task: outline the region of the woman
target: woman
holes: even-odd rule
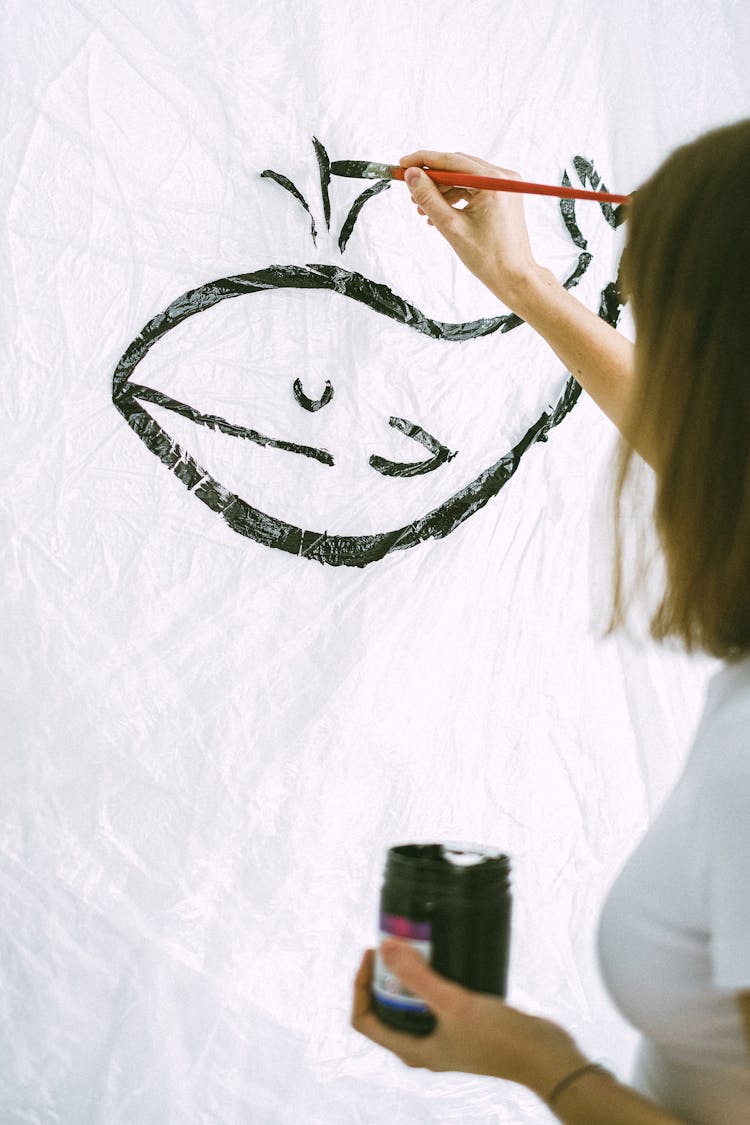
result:
[[[402,159],[412,200],[473,273],[507,306],[543,336],[593,399],[620,429],[615,500],[617,559],[613,615],[605,637],[622,624],[620,508],[623,487],[635,451],[656,470],[655,524],[666,563],[666,591],[649,629],[654,640],[677,635],[689,651],[703,651],[725,662],[710,682],[704,712],[678,783],[610,891],[599,925],[599,962],[613,1001],[643,1036],[631,1088],[588,1059],[562,1027],[511,1008],[497,997],[465,989],[434,972],[407,942],[384,941],[380,952],[403,985],[426,1002],[437,1018],[436,1031],[422,1039],[390,1030],[369,1009],[374,950],[366,950],[356,978],[351,1026],[413,1067],[489,1075],[523,1084],[539,1095],[568,1125],[726,1125],[750,1121],[750,224],[743,205],[750,199],[750,118],[710,132],[673,152],[627,203],[627,242],[622,261],[622,292],[632,300],[636,346],[580,303],[532,256],[520,194],[439,187],[420,170],[421,166],[521,179],[519,174],[464,154],[418,151]]]

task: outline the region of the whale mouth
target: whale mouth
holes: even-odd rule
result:
[[[269,437],[252,428],[233,423],[218,415],[202,413],[189,405],[181,402],[162,392],[149,387],[131,382],[129,386],[133,398],[154,404],[185,417],[196,424],[261,445],[280,449],[312,458],[323,464],[334,466],[334,458],[327,450]],[[369,464],[382,475],[394,477],[410,477],[431,472],[451,460],[457,455],[419,426],[403,418],[391,417],[388,424],[424,446],[433,454],[427,460],[416,462],[396,462],[374,455],[369,458]]]

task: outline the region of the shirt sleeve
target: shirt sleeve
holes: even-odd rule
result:
[[[709,839],[709,910],[713,982],[717,988],[740,990],[750,989],[750,724],[743,722],[742,727],[723,731],[714,762],[709,765],[711,773],[706,787]]]

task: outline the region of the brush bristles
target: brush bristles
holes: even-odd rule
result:
[[[362,178],[378,180],[390,180],[398,177],[398,172],[401,171],[400,167],[384,163],[361,161],[335,161],[330,164],[331,175],[355,178]]]
[[[393,166],[388,164],[378,163],[369,163],[364,166],[362,174],[362,178],[381,179],[389,179],[393,178]]]

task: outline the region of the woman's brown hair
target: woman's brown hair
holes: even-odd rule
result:
[[[750,655],[750,118],[711,131],[675,150],[633,195],[627,205],[627,239],[621,262],[619,285],[622,296],[633,303],[636,380],[627,432],[643,434],[647,447],[659,450],[653,518],[665,565],[665,590],[648,628],[654,640],[677,636],[691,653],[696,649],[728,661]],[[621,436],[615,456],[615,575],[613,609],[605,638],[624,623],[621,512],[624,487],[630,473],[634,448]],[[647,573],[641,536],[637,582],[641,585]]]

